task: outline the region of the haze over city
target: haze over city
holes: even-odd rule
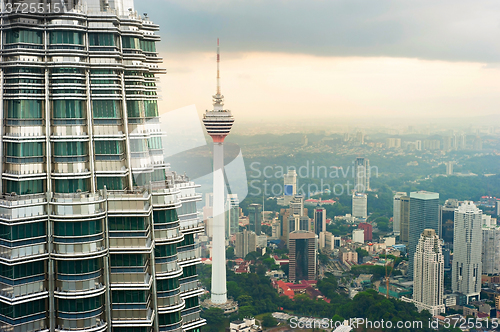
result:
[[[321,124],[349,124],[355,119],[358,125],[375,120],[420,123],[424,124],[431,118],[444,123],[451,121],[466,125],[483,122],[484,116],[497,115],[500,104],[499,66],[500,52],[497,41],[499,36],[499,3],[492,1],[447,1],[436,3],[432,1],[407,2],[385,1],[238,1],[201,1],[154,0],[138,3],[138,10],[161,24],[162,42],[157,45],[169,74],[161,77],[162,113],[194,104],[200,114],[211,105],[207,97],[214,93],[215,61],[214,49],[217,36],[221,39],[222,55],[222,92],[227,96],[225,105],[246,125],[262,122],[282,122],[285,116],[288,123],[322,120]]]

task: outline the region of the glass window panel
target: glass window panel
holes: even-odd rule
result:
[[[82,100],[54,100],[53,105],[53,114],[54,118],[76,118],[81,119],[86,117],[84,115],[86,111],[85,106],[85,102]]]
[[[115,46],[115,42],[114,35],[111,33],[89,33],[89,45],[92,46]]]
[[[7,100],[5,105],[7,109],[7,117],[17,119],[42,119],[43,104],[43,100]]]
[[[4,187],[6,193],[15,193],[19,195],[42,193],[44,192],[44,181],[42,180],[17,181],[8,180],[4,180]]]
[[[43,44],[43,32],[37,30],[15,29],[7,30],[5,36],[6,39],[5,44],[20,43],[39,44]]]
[[[79,32],[71,31],[51,31],[49,41],[50,39],[50,44],[70,44],[83,45],[83,33]]]
[[[61,180],[57,179],[55,180],[54,181],[54,188],[56,193],[75,193],[79,190],[82,192],[87,192],[89,187],[89,180],[87,179],[67,179]]]
[[[120,118],[121,116],[120,110],[119,101],[113,100],[95,100],[92,102],[93,106],[93,114],[94,118]]]
[[[54,148],[53,150],[54,156],[84,156],[88,154],[88,143],[86,142],[55,142],[54,144]]]

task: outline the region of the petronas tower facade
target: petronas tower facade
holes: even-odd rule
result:
[[[200,261],[195,252],[195,235],[202,231],[197,215],[196,204],[202,197],[196,193],[197,186],[187,178],[170,171],[163,157],[163,139],[167,134],[160,125],[157,98],[157,76],[164,73],[156,48],[159,26],[135,12],[132,0],[41,1],[30,1],[41,5],[38,12],[14,11],[14,1],[6,1],[1,16],[0,103],[1,131],[0,264],[0,330],[12,332],[45,331],[139,332],[160,331],[197,331],[206,322],[201,318],[198,298],[202,291],[199,287],[196,266]],[[66,7],[64,11],[55,11],[55,2]]]

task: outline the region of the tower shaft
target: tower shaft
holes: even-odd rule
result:
[[[213,211],[213,237],[212,256],[213,258],[211,300],[214,303],[226,303],[227,299],[226,278],[226,266],[225,243],[224,194],[225,188],[223,166],[224,168],[223,153],[223,142],[214,142],[213,147],[213,196],[214,200]]]

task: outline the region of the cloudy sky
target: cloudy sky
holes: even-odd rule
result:
[[[221,39],[222,62],[221,67],[223,93],[226,97],[226,105],[239,120],[252,121],[260,119],[322,119],[330,121],[337,119],[408,117],[414,118],[468,117],[500,113],[500,2],[496,0],[440,0],[223,0],[136,0],[136,8],[161,26],[162,43],[158,46],[168,72],[161,80],[162,109],[168,111],[194,104],[200,112],[211,107],[211,96],[215,91],[215,52],[217,36]]]

